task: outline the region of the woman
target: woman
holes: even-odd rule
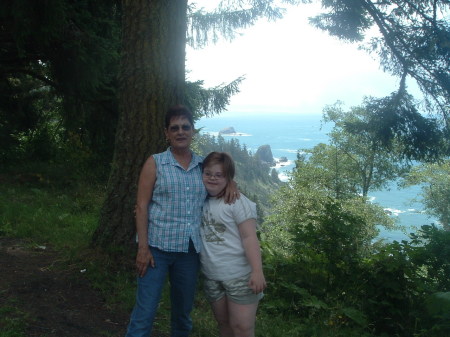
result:
[[[190,147],[194,131],[193,116],[186,107],[179,105],[169,109],[165,118],[165,136],[171,146],[164,152],[150,156],[143,166],[139,179],[137,196],[136,223],[138,246],[136,265],[138,276],[138,286],[135,306],[131,315],[126,337],[150,336],[154,320],[167,274],[169,275],[171,304],[171,337],[187,337],[192,327],[190,315],[194,300],[199,263],[198,254],[201,248],[200,232],[201,212],[207,193],[202,181],[201,165],[203,158],[192,152]],[[238,195],[234,185],[231,194]]]

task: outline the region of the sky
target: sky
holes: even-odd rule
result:
[[[378,60],[364,51],[358,50],[357,45],[343,42],[308,24],[308,17],[316,15],[320,8],[316,5],[305,4],[289,8],[283,19],[271,22],[261,19],[255,26],[241,31],[240,35],[230,43],[224,40],[197,51],[187,46],[186,67],[188,71],[188,81],[203,80],[206,87],[211,87],[230,82],[240,76],[245,76],[245,80],[240,87],[240,93],[232,97],[226,114],[247,113],[322,113],[324,106],[333,104],[338,100],[342,101],[346,107],[361,105],[364,96],[384,97],[388,95],[397,88],[399,80],[381,71]],[[211,7],[217,0],[197,0],[198,7],[206,6]]]

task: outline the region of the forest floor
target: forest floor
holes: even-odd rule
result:
[[[0,325],[4,325],[8,322],[19,322],[23,336],[36,337],[101,337],[108,337],[124,336],[130,312],[109,308],[98,291],[92,288],[83,271],[69,266],[64,266],[64,260],[60,258],[57,252],[48,247],[30,247],[22,240],[0,237],[0,309],[3,317],[0,321]],[[4,331],[6,326],[0,327],[0,331]]]

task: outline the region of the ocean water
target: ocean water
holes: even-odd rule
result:
[[[281,180],[287,180],[288,172],[293,169],[298,150],[305,148],[311,148],[320,143],[328,143],[329,139],[327,133],[332,129],[332,123],[321,124],[321,114],[260,114],[228,113],[223,115],[215,116],[211,118],[203,118],[196,123],[196,129],[201,128],[201,132],[216,135],[224,128],[233,127],[237,133],[230,135],[223,135],[225,139],[236,138],[241,145],[245,144],[254,154],[260,145],[270,145],[273,155],[277,159],[285,156],[289,161],[281,165],[276,166]],[[403,240],[408,238],[407,233],[413,232],[422,225],[436,223],[436,219],[430,217],[424,213],[420,197],[421,189],[418,185],[403,189],[398,189],[394,181],[388,189],[369,193],[370,201],[380,204],[405,230],[387,231],[381,228],[380,237],[390,240]]]

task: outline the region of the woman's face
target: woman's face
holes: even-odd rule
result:
[[[212,196],[216,196],[220,194],[227,185],[227,180],[223,171],[223,165],[219,164],[215,164],[213,165],[209,165],[204,167],[202,176],[203,182],[206,188],[209,195]]]
[[[191,143],[194,132],[193,126],[191,124],[188,119],[182,116],[177,117],[173,117],[170,121],[170,123],[167,129],[165,129],[165,134],[170,144],[174,148],[178,148],[180,149],[185,148],[189,148]]]

